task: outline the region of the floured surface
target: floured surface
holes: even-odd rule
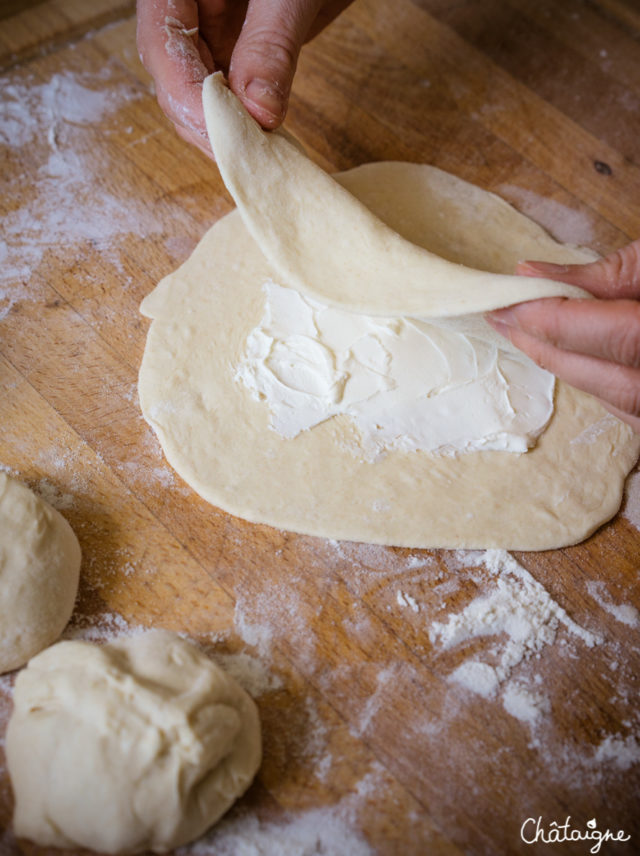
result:
[[[377,856],[532,854],[537,849],[520,842],[520,826],[527,817],[542,815],[546,822],[596,818],[598,827],[632,833],[631,844],[603,845],[601,852],[633,856],[640,837],[637,807],[639,787],[637,695],[640,646],[637,628],[620,621],[588,593],[587,583],[600,583],[594,593],[608,607],[640,607],[638,505],[637,478],[622,515],[576,548],[515,557],[577,625],[604,640],[590,649],[560,622],[554,640],[512,669],[511,677],[488,700],[448,678],[467,660],[494,665],[510,638],[503,634],[476,636],[445,649],[429,640],[429,628],[463,614],[477,598],[490,598],[497,581],[479,556],[473,566],[454,553],[421,552],[307,538],[234,519],[201,500],[170,466],[137,404],[137,372],[148,328],[137,309],[144,294],[188,256],[200,236],[231,204],[210,162],[180,140],[162,116],[137,59],[134,21],[130,19],[66,47],[60,37],[32,60],[8,58],[15,68],[3,81],[28,85],[26,119],[35,128],[30,142],[7,153],[5,212],[43,209],[27,242],[10,246],[11,259],[35,274],[10,284],[0,327],[0,467],[41,493],[69,519],[83,548],[80,597],[67,638],[104,639],[156,625],[185,633],[233,668],[260,705],[266,755],[256,783],[221,830],[217,843],[243,841],[252,856],[282,856],[287,846],[349,853],[365,846]],[[614,159],[604,137],[622,141],[636,163],[640,141],[630,114],[619,111],[623,92],[609,75],[596,80],[601,98],[595,103],[576,46],[601,64],[598,48],[605,47],[618,75],[639,48],[620,26],[589,28],[596,5],[546,21],[543,8],[516,1],[548,29],[529,28],[527,41],[514,44],[507,26],[489,34],[524,65],[508,76],[464,40],[452,45],[452,31],[407,1],[360,0],[303,51],[291,106],[292,127],[329,171],[383,158],[429,162],[498,192],[505,181],[589,219],[591,233],[572,220],[532,215],[560,240],[587,242],[604,254],[625,240],[606,220],[608,211],[627,235],[637,234],[638,195],[629,159]],[[39,171],[51,152],[44,109],[54,74],[71,96],[70,73],[96,94],[83,124],[62,124],[57,142],[68,162],[81,159],[80,181],[41,181]],[[34,851],[10,833],[11,795],[2,749],[12,675],[0,681],[0,850],[4,856]],[[20,32],[37,35],[54,20],[39,5],[21,11]],[[489,15],[483,4],[442,4],[459,24]],[[68,231],[53,231],[57,247],[41,252],[58,203],[70,218]],[[532,92],[539,82],[561,94],[574,114]],[[218,856],[215,837],[207,837],[190,848],[194,856]],[[99,6],[59,0],[73,21]],[[591,160],[596,156],[613,166],[612,176],[596,174]],[[535,60],[544,54],[563,73],[557,78]],[[587,123],[606,115],[606,135]],[[2,20],[3,41],[10,42],[12,23]],[[565,25],[592,32],[591,43]],[[588,848],[580,841],[571,855],[584,856]],[[589,443],[607,421],[580,439]]]
[[[116,190],[105,182],[106,165],[93,148],[94,127],[141,98],[143,89],[126,80],[115,63],[107,61],[98,73],[86,69],[76,72],[68,68],[45,79],[13,73],[7,77],[0,106],[0,143],[8,160],[0,185],[5,198],[17,197],[18,188],[24,188],[23,155],[25,148],[31,148],[34,157],[33,184],[26,193],[20,195],[20,203],[3,213],[3,228],[0,240],[0,319],[18,299],[34,299],[34,283],[29,280],[47,259],[64,257],[68,248],[84,244],[98,247],[105,258],[118,268],[126,284],[126,274],[119,250],[127,235],[143,228],[147,234],[158,233],[162,227],[156,215],[132,195],[125,206]],[[136,145],[134,127],[128,126],[129,143]]]
[[[418,547],[502,547],[518,549],[546,549],[578,542],[612,516],[620,505],[624,478],[637,457],[640,440],[629,427],[607,415],[595,399],[559,383],[554,417],[534,450],[526,454],[476,452],[454,457],[395,451],[374,461],[364,460],[352,422],[342,415],[286,440],[269,428],[269,409],[234,379],[249,333],[259,324],[264,304],[263,283],[274,276],[235,212],[216,223],[181,269],[164,279],[142,305],[142,311],[153,318],[140,373],[139,390],[143,413],[158,435],[171,465],[208,501],[246,519],[295,531],[344,539]],[[438,209],[440,198],[462,204],[458,180],[430,167],[392,164],[372,164],[349,172],[341,179],[398,230],[405,221],[415,230],[422,204]],[[562,247],[525,219],[526,227],[511,252],[529,256],[534,249],[558,260],[583,259],[582,251]],[[438,239],[456,254],[461,234],[476,235],[450,218],[443,223]],[[414,198],[407,221],[406,190],[408,185],[429,186],[431,192]],[[514,260],[498,246],[494,248],[494,265],[509,268]],[[491,252],[484,234],[478,253]],[[484,209],[478,208],[473,217],[482,222]],[[466,255],[472,255],[473,245],[467,237]]]
[[[440,822],[455,823],[456,775],[464,769],[468,787],[475,788],[495,763],[503,728],[514,727],[528,745],[529,762],[546,784],[574,805],[581,793],[614,787],[622,774],[633,775],[640,763],[640,721],[627,689],[631,678],[620,641],[593,615],[580,625],[540,582],[505,551],[443,553],[440,557],[398,552],[387,548],[308,539],[297,544],[301,559],[314,571],[348,562],[352,570],[343,594],[351,600],[351,614],[339,621],[338,637],[373,655],[378,636],[375,612],[383,610],[404,643],[416,629],[433,644],[421,654],[427,664],[410,655],[394,662],[379,658],[359,677],[355,666],[333,655],[331,672],[326,672],[326,656],[313,644],[303,615],[305,597],[286,580],[257,602],[240,596],[228,629],[237,637],[235,654],[220,654],[228,643],[218,638],[200,637],[200,645],[208,655],[236,665],[235,678],[256,697],[268,724],[285,697],[288,722],[294,721],[293,704],[305,712],[284,745],[268,727],[265,734],[265,776],[285,751],[289,766],[303,765],[305,780],[326,788],[340,779],[343,761],[334,737],[345,729],[308,685],[302,692],[280,656],[281,646],[297,648],[314,682],[344,705],[347,685],[354,691],[348,702],[351,739],[372,739],[401,694],[411,699],[400,734],[387,737],[390,754],[409,740],[412,753],[428,758],[431,769],[439,772],[438,791],[449,807]],[[264,808],[247,799],[205,836],[180,850],[181,856],[233,856],[241,846],[248,856],[275,856],[340,852],[369,856],[377,850],[361,833],[362,819],[396,787],[382,764],[374,759],[362,767],[351,791],[326,803],[301,803],[297,809]],[[587,663],[607,686],[606,718],[617,708],[626,720],[621,728],[603,726],[595,743],[571,736],[562,683],[576,680],[576,667]],[[77,615],[65,637],[110,640],[118,635],[141,632],[117,614]],[[479,717],[488,758],[476,757],[460,739],[459,729],[471,717]],[[480,664],[495,672],[495,685],[490,693],[478,680],[464,684],[457,676]],[[537,786],[524,775],[518,800],[535,798]],[[341,584],[333,571],[325,588],[329,599]],[[1,683],[0,704],[9,702],[12,680]],[[10,832],[0,842],[0,853],[13,853]],[[426,681],[425,665],[445,677]],[[408,815],[404,819],[410,829],[416,819]],[[403,603],[397,602],[397,591],[405,592]],[[397,641],[388,655],[397,656]],[[586,677],[577,684],[586,690]]]

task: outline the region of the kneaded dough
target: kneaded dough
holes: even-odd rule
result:
[[[60,513],[22,483],[0,471],[0,674],[21,667],[31,657],[52,643],[60,636],[72,613],[78,587],[81,553],[78,541],[69,524]]]
[[[164,852],[196,838],[212,825],[249,786],[261,761],[260,721],[254,702],[239,685],[192,644],[167,631],[154,631],[138,636],[119,639],[103,646],[78,641],[62,641],[34,658],[16,680],[13,712],[7,730],[6,748],[8,767],[16,800],[14,833],[42,845],[71,848],[82,847],[107,853]]]
[[[436,240],[446,214],[440,209],[421,209],[421,220],[429,219],[427,234],[433,235],[435,246],[416,241],[389,224],[305,156],[287,137],[280,133],[265,134],[226,85],[221,71],[204,80],[203,103],[209,139],[221,173],[248,229],[283,284],[350,311],[373,315],[439,318],[483,312],[530,299],[554,296],[591,297],[579,288],[543,278],[517,277],[488,264],[475,240],[452,253],[450,246]],[[422,183],[404,188],[409,207],[419,198]],[[475,198],[463,200],[467,206],[474,206]],[[396,197],[402,186],[395,184]]]
[[[568,545],[582,540],[618,511],[625,479],[640,451],[640,437],[601,407],[594,398],[558,382],[555,415],[534,450],[522,455],[506,452],[476,452],[448,458],[423,452],[393,452],[372,462],[360,458],[353,423],[346,416],[337,416],[289,440],[269,428],[269,408],[233,378],[249,333],[261,321],[264,305],[263,282],[279,277],[255,244],[236,210],[213,225],[188,260],[174,273],[164,279],[142,303],[142,313],[153,318],[138,379],[142,413],[154,429],[173,468],[208,501],[247,520],[307,534],[408,547],[491,548],[539,550]],[[517,259],[536,257],[558,262],[585,261],[593,254],[557,244],[542,229],[495,196],[432,167],[405,163],[376,163],[340,175],[340,182],[395,231],[451,259],[500,273],[512,271]],[[434,227],[433,210],[445,213]],[[404,283],[399,276],[393,290],[401,293]]]

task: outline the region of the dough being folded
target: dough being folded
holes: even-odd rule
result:
[[[546,279],[498,275],[490,258],[479,258],[476,237],[469,234],[467,251],[453,255],[441,243],[428,249],[402,236],[315,164],[281,133],[265,134],[225,84],[221,71],[208,77],[204,82],[203,101],[208,133],[219,169],[245,224],[282,283],[343,309],[372,315],[440,318],[480,313],[535,298],[555,296],[590,297],[581,289]],[[423,175],[414,186],[396,185],[395,191],[410,209],[416,207],[428,181]],[[499,223],[485,224],[506,244],[512,230],[507,217],[513,211],[504,202]],[[439,208],[422,209],[422,220],[428,215],[427,234],[437,235],[447,214]],[[468,206],[478,205],[478,189],[463,203]]]

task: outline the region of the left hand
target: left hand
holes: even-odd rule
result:
[[[537,363],[571,385],[597,397],[608,410],[640,432],[640,239],[605,258],[586,265],[557,265],[540,262],[521,262],[516,271],[524,276],[540,276],[579,286],[593,294],[596,300],[582,299],[550,298],[527,302],[489,313],[486,318],[492,326]]]

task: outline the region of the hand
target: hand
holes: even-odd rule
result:
[[[159,104],[183,138],[196,145],[211,157],[201,100],[202,81],[215,70],[222,70],[229,79],[230,87],[257,121],[266,129],[275,129],[283,122],[299,53],[304,42],[314,37],[349,4],[352,0],[137,0],[137,41],[141,60],[154,79]]]
[[[597,397],[608,410],[640,432],[640,239],[607,257],[586,265],[555,265],[539,262],[521,262],[516,271],[521,275],[545,277],[582,287],[599,300],[551,298],[528,302],[490,313],[487,317],[489,323],[538,364],[568,383]]]

